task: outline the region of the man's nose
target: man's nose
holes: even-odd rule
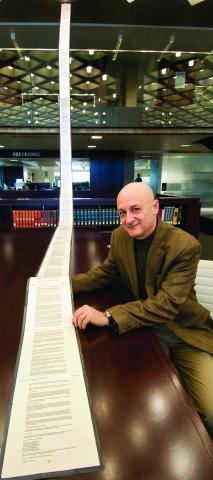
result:
[[[126,216],[126,221],[127,223],[131,223],[131,222],[133,219],[133,215],[131,211],[127,211]]]

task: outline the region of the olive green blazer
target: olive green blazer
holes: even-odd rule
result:
[[[201,245],[195,238],[179,228],[166,224],[159,220],[154,238],[150,247],[147,259],[146,274],[146,287],[148,298],[144,300],[140,299],[138,285],[134,249],[134,240],[124,230],[121,225],[113,231],[111,239],[111,247],[107,258],[104,263],[84,274],[75,275],[72,279],[73,293],[98,289],[110,284],[120,276],[132,293],[135,300],[124,304],[114,306],[108,309],[118,324],[120,333],[144,326],[153,326],[157,324],[164,324],[181,339],[193,346],[213,354],[213,323],[208,310],[198,303],[194,287],[197,267],[201,252]]]

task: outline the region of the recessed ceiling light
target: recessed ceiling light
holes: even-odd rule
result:
[[[89,49],[91,50],[89,50],[89,55],[92,55],[90,56],[94,55],[94,50]]]
[[[189,66],[194,66],[194,60],[190,60],[188,63]]]
[[[183,144],[180,146],[185,147],[190,147],[192,145],[188,144]]]
[[[30,58],[27,56],[24,57],[25,61],[30,61]]]
[[[86,69],[87,73],[91,73],[92,71],[92,65],[91,67],[90,65],[86,67]]]
[[[181,52],[177,52],[175,53],[176,57],[180,57],[181,56]]]
[[[49,65],[48,64],[46,68],[49,70],[53,69],[51,68],[53,67]]]
[[[96,145],[88,145],[88,148],[96,148]]]
[[[92,134],[91,139],[102,139],[102,136],[98,135],[93,135]]]
[[[5,148],[5,146],[1,145],[0,144],[0,148]]]
[[[102,77],[103,80],[106,81],[108,76],[107,74],[103,74]]]
[[[165,68],[164,67],[161,71],[161,72],[164,76],[167,72],[167,69]]]
[[[51,80],[51,84],[55,84],[55,81]]]
[[[13,68],[14,67],[9,65],[8,68],[8,69],[12,70]]]
[[[88,80],[87,79],[86,84],[90,84],[90,81]]]
[[[115,93],[113,93],[113,98],[116,98],[117,96],[117,94]]]

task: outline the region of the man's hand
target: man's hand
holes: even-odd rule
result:
[[[97,310],[87,305],[83,305],[83,306],[76,310],[74,314],[72,322],[74,326],[84,330],[86,327],[88,323],[92,323],[93,325],[100,326],[108,325],[108,320],[104,313]]]

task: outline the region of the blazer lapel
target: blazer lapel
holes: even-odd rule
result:
[[[126,244],[125,258],[126,258],[125,262],[127,266],[127,276],[130,283],[131,289],[131,290],[136,298],[139,298],[139,290],[137,276],[136,264],[135,260],[134,245],[134,239],[127,235],[126,238],[127,243]]]
[[[163,227],[162,221],[158,219],[157,229],[153,241],[150,247],[147,260],[146,271],[146,286],[148,297],[154,293],[157,275],[160,273],[160,266],[163,261],[165,255],[166,239],[166,233]]]

